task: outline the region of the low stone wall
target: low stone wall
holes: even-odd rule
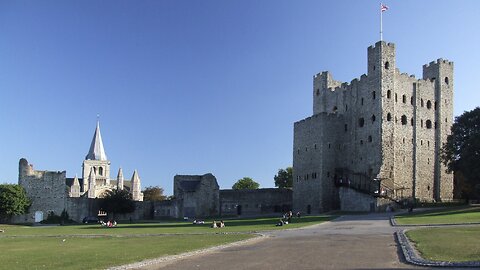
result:
[[[377,203],[376,199],[370,195],[357,191],[351,188],[343,187],[339,187],[340,205],[340,211],[361,211],[363,212],[376,211],[376,203]]]
[[[221,215],[223,216],[238,215],[236,216],[245,215],[264,215],[266,214],[281,213],[292,209],[292,190],[290,189],[266,188],[265,189],[247,190],[220,190],[220,199]]]

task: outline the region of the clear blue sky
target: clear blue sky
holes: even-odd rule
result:
[[[292,162],[293,123],[312,114],[312,75],[324,70],[331,70],[335,79],[348,82],[366,72],[366,48],[379,40],[379,1],[281,1],[277,0],[197,1],[96,1],[0,1],[0,182],[17,183],[18,161],[23,156],[39,170],[66,170],[68,178],[81,173],[81,166],[92,139],[98,112],[106,152],[111,162],[113,178],[121,165],[127,178],[138,168],[143,186],[160,185],[171,195],[173,175],[214,173],[222,188],[230,188],[235,181],[245,176],[252,177],[264,187],[274,187],[273,178],[279,168],[290,166]],[[384,39],[395,43],[397,48],[397,66],[402,71],[421,77],[422,65],[438,58],[455,61],[455,116],[479,106],[480,94],[478,86],[480,58],[480,1],[430,1],[394,0],[385,2],[390,8],[384,15]]]

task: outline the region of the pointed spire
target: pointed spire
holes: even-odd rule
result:
[[[90,171],[90,173],[88,179],[88,198],[95,198],[96,180],[94,168],[92,167]]]
[[[79,182],[78,177],[76,174],[75,177],[73,181],[73,185],[75,186],[79,186]]]
[[[143,201],[143,194],[141,191],[141,185],[137,170],[134,170],[134,172],[131,179],[131,189],[132,199],[135,201]]]
[[[99,123],[98,119],[97,122],[96,128],[91,144],[89,151],[85,159],[88,160],[107,160],[107,156],[106,156],[100,131]]]
[[[119,190],[123,190],[124,186],[124,178],[122,168],[119,168],[119,169],[117,177],[117,189]]]
[[[134,170],[134,172],[131,179],[132,183],[135,182],[139,182],[140,180],[140,178],[139,178],[137,170]]]

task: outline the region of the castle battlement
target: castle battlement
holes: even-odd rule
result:
[[[382,46],[382,44],[393,49],[395,48],[395,44],[393,43],[383,41],[379,41],[373,45],[369,46],[368,49],[369,51],[380,47],[381,44]]]
[[[453,67],[454,63],[455,62],[447,60],[440,58],[435,61],[431,61],[430,63],[423,65],[423,67],[424,69],[432,67],[435,67],[441,64],[445,64]]]

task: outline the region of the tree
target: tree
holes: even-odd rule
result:
[[[480,188],[480,108],[478,107],[471,111],[465,112],[461,115],[456,117],[451,129],[451,134],[447,138],[447,142],[443,145],[441,153],[441,158],[444,164],[448,167],[448,171],[452,172],[461,172],[464,178],[465,186],[469,186],[471,187],[469,191],[464,191],[464,195],[468,197],[473,196],[479,196],[478,191]]]
[[[293,171],[292,167],[288,167],[284,170],[285,169],[279,169],[277,175],[274,176],[275,186],[281,188],[292,188],[293,184]]]
[[[0,218],[8,219],[15,215],[18,215],[26,213],[31,204],[30,200],[27,196],[25,189],[21,186],[16,184],[2,184],[0,187]]]
[[[245,177],[243,178],[238,180],[232,187],[232,189],[236,190],[245,189],[258,189],[260,185],[251,178],[249,177]]]
[[[167,196],[164,195],[164,189],[158,186],[148,186],[150,187],[146,187],[143,191],[144,197],[144,201],[163,201],[167,199]]]
[[[112,213],[113,217],[114,217],[116,213],[121,214],[130,213],[135,210],[135,205],[132,199],[132,195],[126,190],[112,189],[114,190],[107,190],[103,195],[103,199],[100,205],[102,209],[109,213]]]

